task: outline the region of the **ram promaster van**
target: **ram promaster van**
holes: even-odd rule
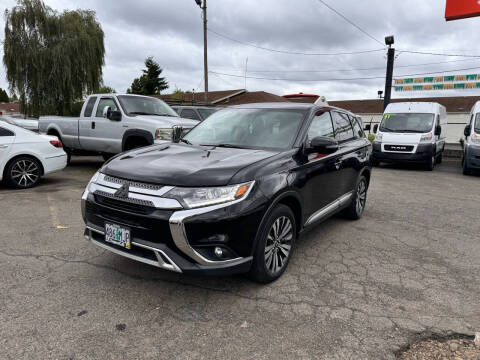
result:
[[[376,136],[373,144],[372,165],[377,165],[381,162],[412,162],[424,164],[429,170],[433,170],[436,163],[441,163],[443,151],[445,146],[445,137],[442,129],[447,125],[446,112],[446,108],[438,103],[420,102],[406,102],[404,103],[392,103],[388,105],[384,112],[380,126],[375,125],[374,130]]]
[[[463,158],[462,164],[463,166],[463,173],[466,175],[470,174],[473,169],[480,170],[480,101],[477,101],[473,107],[471,113],[470,121],[465,128],[464,132],[465,138],[465,142]]]

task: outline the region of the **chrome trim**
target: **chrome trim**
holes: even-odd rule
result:
[[[119,184],[118,188],[114,188],[107,186],[101,185],[97,183],[90,183],[88,191],[94,193],[97,191],[103,192],[112,195],[112,198],[119,201],[123,201],[128,202],[128,198],[133,200],[148,201],[152,203],[155,208],[160,209],[182,209],[181,204],[177,200],[169,198],[164,198],[157,196],[151,196],[143,194],[130,191],[127,199],[117,198],[113,196],[116,192],[121,186]],[[130,186],[130,190],[138,188],[131,188]],[[171,187],[163,187],[166,188],[173,188]]]
[[[94,183],[114,189],[119,189],[122,185],[126,183],[130,184],[129,191],[130,189],[130,193],[134,193],[146,195],[150,195],[160,197],[175,187],[171,186],[163,186],[144,183],[133,181],[124,180],[100,173],[96,182]],[[107,181],[111,179],[113,181]]]
[[[240,202],[247,198],[255,185],[255,181],[253,181],[246,194],[241,199],[230,202],[204,207],[186,210],[177,211],[172,214],[169,220],[170,228],[173,240],[178,249],[193,259],[198,263],[202,265],[216,265],[229,264],[243,260],[245,258],[241,257],[227,260],[210,260],[206,258],[199,253],[189,244],[185,228],[185,221],[192,217],[210,212],[230,206]]]
[[[114,253],[131,259],[137,261],[161,268],[167,270],[180,273],[182,272],[180,268],[172,261],[164,251],[151,247],[132,241],[132,245],[144,248],[153,251],[158,261],[147,259],[142,257],[127,253],[124,251],[119,250],[95,240],[91,235],[91,231],[95,232],[100,233],[98,230],[87,226],[88,234],[84,236],[93,244],[99,247]],[[162,256],[164,256],[169,263],[165,262]]]
[[[305,226],[309,225],[324,218],[331,213],[347,203],[351,198],[353,194],[353,191],[350,191],[342,196],[335,200],[331,203],[320,209],[311,215],[307,220],[304,225]]]

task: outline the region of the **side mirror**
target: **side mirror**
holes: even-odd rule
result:
[[[471,126],[470,124],[466,126],[464,130],[464,133],[465,137],[466,137],[470,136],[471,132]]]
[[[330,154],[338,151],[339,146],[338,141],[332,138],[328,137],[319,136],[314,138],[310,141],[310,144],[306,147],[305,152],[308,154],[313,153],[326,154]]]
[[[378,130],[379,125],[377,124],[375,124],[374,127],[373,132],[376,134]]]
[[[435,128],[435,134],[436,136],[440,136],[442,131],[441,125],[437,125]]]
[[[172,142],[177,143],[179,142],[182,137],[183,129],[183,127],[181,126],[173,126],[172,141]]]
[[[371,129],[371,124],[366,124],[364,128],[365,131],[370,131]]]
[[[110,106],[105,106],[103,110],[103,117],[104,117],[112,121],[121,121],[122,116],[120,111],[116,110],[112,110]]]

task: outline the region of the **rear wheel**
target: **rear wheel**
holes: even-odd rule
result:
[[[102,156],[105,162],[106,161],[107,161],[115,155],[113,154],[107,153],[103,153]]]
[[[10,186],[21,189],[33,187],[33,186],[37,185],[40,180],[42,174],[42,170],[41,165],[39,161],[31,157],[19,157],[10,162],[7,166],[5,175],[6,179],[6,183]]]
[[[366,205],[368,186],[367,180],[365,176],[361,176],[357,183],[356,189],[354,193],[353,198],[350,205],[343,212],[346,217],[353,220],[359,220],[363,214]]]
[[[291,209],[287,205],[280,204],[275,207],[261,227],[254,255],[252,267],[250,273],[250,277],[254,280],[261,283],[269,283],[279,278],[284,272],[287,266],[293,251],[295,239],[297,235],[295,218]]]

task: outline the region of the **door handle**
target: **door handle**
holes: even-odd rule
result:
[[[7,145],[0,145],[0,149],[6,148],[9,146]]]
[[[95,122],[92,122],[91,124],[91,128],[94,129],[95,129]]]

